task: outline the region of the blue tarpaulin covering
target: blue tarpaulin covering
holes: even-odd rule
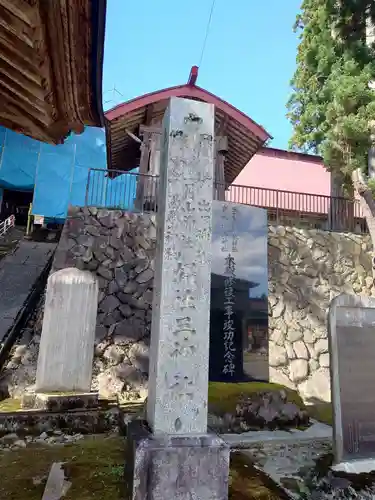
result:
[[[24,191],[32,191],[34,187],[35,177],[39,156],[41,143],[22,135],[0,127],[0,186],[3,188]]]
[[[82,135],[76,135],[72,134],[63,145],[48,145],[0,127],[0,188],[22,191],[34,191],[32,214],[41,215],[48,219],[63,220],[66,216],[69,205],[85,206],[87,192],[87,182],[90,169],[107,169],[105,130],[88,126]],[[122,175],[112,180],[101,170],[90,172],[90,180],[88,194],[91,194],[90,204],[127,209],[132,210],[134,201],[136,184],[136,177],[126,174]]]

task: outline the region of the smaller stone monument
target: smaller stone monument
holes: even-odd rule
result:
[[[90,393],[91,385],[98,298],[98,284],[96,279],[89,271],[83,271],[73,268],[66,268],[52,274],[48,280],[42,332],[37,368],[34,407],[44,407],[50,409],[51,405],[56,409],[64,410],[64,404],[69,404],[72,408],[75,399],[86,400],[85,406],[95,406],[98,395],[94,393]]]
[[[267,223],[267,211],[261,208],[213,200],[213,227],[212,238],[213,260],[211,279],[210,349],[209,377],[210,381],[235,383],[253,379],[268,379],[268,342],[267,334],[263,334],[262,345],[266,355],[257,358],[255,350],[262,346],[254,344],[251,373],[249,378],[244,370],[244,348],[248,343],[248,330],[268,331],[268,282],[267,249],[268,228]],[[259,376],[259,365],[262,373],[267,377]]]
[[[359,473],[375,471],[375,372],[374,368],[375,350],[375,298],[371,297],[348,295],[343,294],[335,298],[331,303],[329,313],[329,324],[331,387],[334,418],[334,470],[343,471],[349,473]]]

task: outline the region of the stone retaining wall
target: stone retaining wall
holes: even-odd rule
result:
[[[148,368],[148,357],[153,289],[154,261],[156,232],[154,215],[138,214],[116,210],[97,209],[98,208],[70,208],[69,213],[53,263],[53,271],[68,267],[75,267],[95,273],[99,282],[98,312],[96,334],[96,347],[94,365],[93,389],[98,389],[103,397],[118,396],[122,399],[133,399],[146,397]]]
[[[370,254],[371,244],[368,236],[334,233],[318,230],[307,230],[280,226],[270,227],[268,248],[269,268],[269,350],[270,380],[298,390],[305,401],[330,401],[330,384],[327,327],[326,317],[330,300],[341,293],[375,295],[373,285]]]
[[[92,208],[71,208],[55,257],[53,270],[71,267],[90,270],[98,277],[100,288],[94,366],[93,389],[99,389],[103,397],[117,396],[125,401],[147,396],[148,360],[156,237],[155,216]],[[331,299],[340,293],[375,294],[372,284],[369,237],[283,227],[270,227],[268,251],[269,269],[269,350],[270,380],[298,390],[304,399],[329,401],[330,397],[328,341],[327,337],[326,314]],[[18,346],[10,363],[11,375],[7,385],[12,396],[21,393],[32,383],[35,373],[41,321],[32,342],[20,358]]]
[[[330,400],[329,360],[326,316],[331,298],[343,292],[369,294],[373,293],[370,254],[370,241],[368,236],[270,226],[269,231],[268,259],[269,263],[269,350],[270,380],[298,390],[305,400]],[[73,210],[65,227],[53,268],[58,269],[72,265],[95,272],[99,278],[100,289],[95,366],[96,377],[94,383],[106,396],[123,391],[124,397],[133,397],[135,393],[145,394],[148,368],[148,353],[153,283],[153,263],[156,233],[154,216],[93,209]]]

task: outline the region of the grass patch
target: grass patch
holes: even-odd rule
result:
[[[47,478],[53,462],[66,462],[65,470],[72,485],[64,500],[120,500],[123,496],[123,483],[122,479],[123,463],[123,442],[119,437],[93,436],[77,443],[65,446],[53,446],[49,447],[33,446],[17,451],[6,452],[0,453],[0,498],[12,500],[41,500],[45,486],[45,481],[39,484],[34,484],[33,478]]]
[[[41,500],[46,480],[53,462],[65,462],[65,470],[69,480],[73,483],[63,500],[123,500],[124,496],[123,486],[124,448],[124,440],[118,436],[92,436],[74,444],[63,446],[32,446],[18,451],[0,452],[0,498],[12,500]],[[229,500],[281,500],[285,498],[279,494],[273,485],[268,484],[265,480],[251,465],[247,458],[238,453],[234,453],[231,458],[230,485]]]
[[[299,394],[295,391],[278,384],[259,382],[229,383],[211,382],[209,383],[208,398],[209,406],[220,412],[232,412],[234,411],[239,398],[242,395],[251,395],[264,392],[280,391],[282,388],[286,392],[288,401],[294,403],[302,409],[306,408]]]

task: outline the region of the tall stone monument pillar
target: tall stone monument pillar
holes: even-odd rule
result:
[[[219,437],[207,433],[207,404],[208,380],[211,255],[214,127],[214,105],[180,98],[172,98],[164,118],[163,127],[158,215],[157,253],[155,263],[155,273],[147,416],[147,427],[135,422],[128,428],[128,443],[130,454],[135,449],[135,457],[127,459],[135,465],[128,470],[132,476],[128,487],[131,499],[146,498],[150,500],[178,499],[225,500],[228,494],[229,448]]]
[[[154,433],[181,434],[192,433],[205,433],[207,429],[207,408],[210,299],[213,169],[214,106],[188,100],[172,99],[163,124],[164,142],[159,197],[158,229],[154,287],[155,293],[153,309],[149,381],[149,389],[147,415],[149,423]]]

